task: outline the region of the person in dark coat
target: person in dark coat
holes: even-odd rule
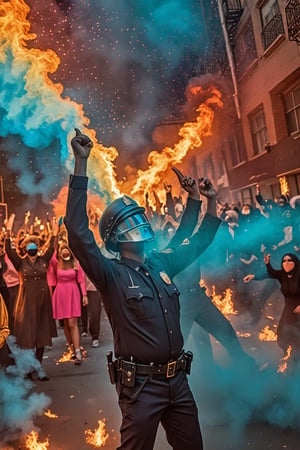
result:
[[[281,262],[281,269],[274,269],[270,262],[270,254],[264,255],[264,261],[266,265],[267,274],[261,274],[258,276],[254,274],[247,275],[244,279],[245,282],[249,282],[253,279],[260,279],[268,277],[278,280],[281,286],[281,291],[284,297],[284,307],[279,322],[277,330],[277,342],[286,357],[289,348],[291,345],[291,361],[296,362],[300,362],[300,262],[297,256],[292,253],[287,253],[283,255]]]
[[[41,364],[45,346],[52,346],[52,338],[57,336],[56,326],[53,317],[51,298],[50,291],[47,281],[47,272],[50,260],[54,252],[55,230],[50,240],[48,249],[43,253],[39,252],[39,246],[40,242],[37,236],[33,235],[29,236],[24,239],[23,244],[26,252],[24,257],[21,257],[11,245],[10,234],[11,229],[8,229],[5,244],[5,249],[8,257],[11,261],[18,272],[20,277],[20,285],[18,295],[15,303],[13,332],[17,343],[21,348],[28,349],[35,349],[35,353],[36,357]],[[46,381],[49,377],[41,376],[42,381]]]
[[[71,142],[75,158],[75,170],[70,182],[65,221],[68,232],[70,246],[87,275],[99,291],[113,332],[115,361],[109,356],[108,365],[112,382],[116,384],[122,416],[120,449],[135,450],[153,450],[159,423],[164,427],[169,444],[176,450],[201,450],[203,446],[196,404],[188,384],[187,376],[192,356],[183,350],[183,339],[180,327],[179,291],[171,279],[195,260],[213,240],[220,221],[216,216],[216,194],[212,185],[206,178],[200,178],[198,184],[200,192],[207,197],[207,212],[198,231],[188,242],[173,249],[150,253],[145,257],[145,243],[154,239],[154,233],[144,213],[144,209],[128,196],[117,198],[103,212],[100,222],[100,234],[107,249],[121,256],[112,259],[105,257],[101,252],[88,225],[86,209],[88,180],[86,176],[87,162],[92,145],[90,138],[76,129],[76,135]],[[181,183],[187,182],[182,176]]]

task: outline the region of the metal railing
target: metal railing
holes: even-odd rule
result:
[[[287,23],[289,40],[296,41],[299,46],[300,44],[300,0],[290,0],[285,9]]]
[[[273,17],[263,29],[262,33],[262,37],[265,51],[272,43],[273,43],[278,36],[284,34],[284,29],[282,17],[280,13],[275,14]]]

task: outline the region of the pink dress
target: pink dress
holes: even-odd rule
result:
[[[80,265],[77,262],[77,269],[69,268],[71,269],[61,269],[56,267],[55,273],[56,283],[51,284],[56,286],[52,297],[53,315],[54,319],[60,319],[77,317],[81,317],[81,293],[86,296],[85,275]]]

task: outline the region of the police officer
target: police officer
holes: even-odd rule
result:
[[[124,196],[113,201],[104,211],[100,221],[100,233],[107,250],[119,254],[118,258],[106,258],[101,252],[88,225],[86,210],[87,192],[87,162],[92,145],[91,140],[76,128],[76,135],[71,142],[75,158],[74,176],[71,175],[65,221],[68,232],[70,246],[86,273],[101,293],[103,304],[113,331],[115,361],[109,363],[111,378],[116,384],[122,416],[121,433],[121,449],[132,450],[153,450],[159,422],[164,427],[169,444],[176,450],[201,450],[203,446],[197,408],[187,380],[190,363],[190,354],[183,351],[183,340],[180,328],[179,291],[171,279],[195,260],[211,244],[220,223],[216,215],[216,194],[209,180],[201,178],[198,183],[199,192],[207,197],[207,212],[197,233],[183,245],[160,252],[152,252],[145,258],[145,242],[153,240],[154,234],[142,208],[130,197]],[[189,185],[189,179],[179,174],[181,184]]]

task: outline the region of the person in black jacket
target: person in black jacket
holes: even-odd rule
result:
[[[65,221],[68,232],[70,246],[86,273],[101,294],[104,307],[111,325],[113,333],[115,361],[110,355],[108,361],[111,379],[116,384],[122,416],[120,449],[135,450],[152,450],[159,423],[164,427],[169,444],[176,450],[201,450],[203,446],[196,404],[188,384],[187,376],[192,356],[183,350],[183,340],[180,324],[179,291],[171,279],[195,260],[212,242],[220,222],[216,215],[216,193],[210,181],[202,177],[198,183],[199,190],[207,199],[207,212],[198,231],[188,242],[173,249],[169,248],[159,252],[152,252],[145,257],[145,242],[153,240],[154,234],[142,208],[131,198],[125,195],[113,201],[103,212],[100,222],[100,234],[107,250],[120,254],[118,258],[110,259],[102,254],[88,226],[88,218],[86,212],[87,190],[87,161],[92,145],[91,140],[76,128],[76,135],[71,142],[75,158],[75,170],[70,182]],[[188,180],[180,176],[181,183],[188,184]]]
[[[282,256],[281,269],[274,269],[270,262],[270,254],[264,255],[264,261],[266,265],[266,273],[256,274],[248,274],[243,281],[247,283],[254,279],[262,279],[269,277],[278,280],[280,284],[282,293],[284,297],[284,307],[279,322],[277,330],[277,342],[286,357],[290,346],[291,348],[291,361],[295,363],[300,362],[300,262],[297,256],[292,253],[287,253]]]

